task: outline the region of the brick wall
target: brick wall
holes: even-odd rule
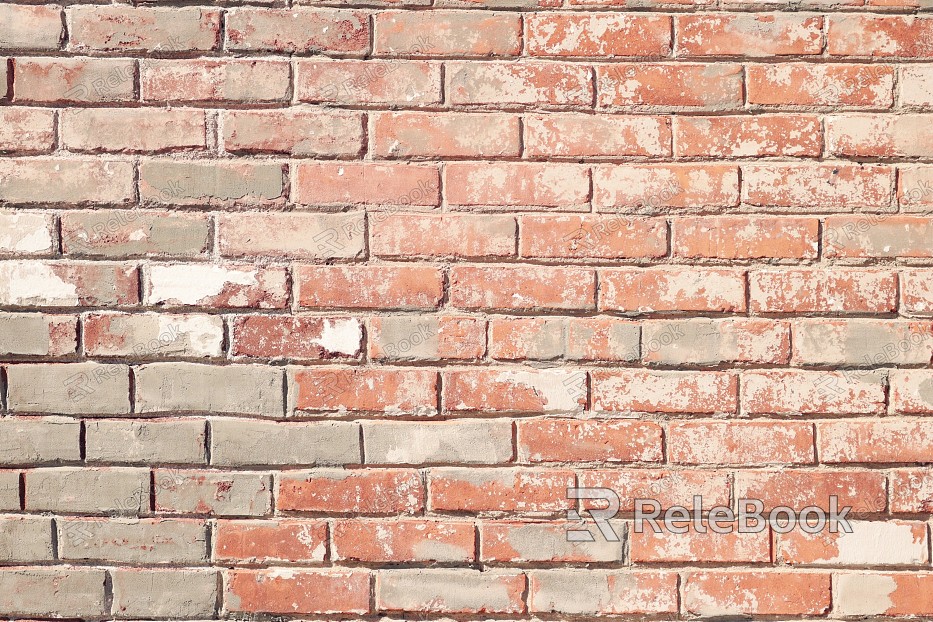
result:
[[[62,5],[7,1],[0,5],[0,613],[2,619],[336,619],[416,616],[420,619],[581,620],[604,614],[632,618],[933,616],[930,522],[933,498],[933,15],[929,0],[265,0],[106,4],[66,0]],[[753,498],[769,509],[850,506],[853,533],[710,532],[699,519],[684,532],[635,530],[635,499],[688,508],[697,495],[706,510]],[[607,540],[585,513],[599,502],[568,497],[568,488],[609,488],[621,501]],[[583,529],[593,541],[569,542],[568,532]]]

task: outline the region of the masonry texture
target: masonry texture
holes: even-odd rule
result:
[[[165,620],[587,620],[599,615],[625,619],[933,619],[933,0],[167,0],[113,4],[84,0],[2,0],[0,27],[0,619]],[[852,533],[712,533],[701,522],[683,533],[635,531],[635,498],[688,508],[698,494],[705,509],[757,498],[765,508],[850,506]],[[606,541],[585,512],[599,503],[567,497],[573,487],[609,487],[620,497],[620,511],[609,523],[620,540]],[[593,541],[568,542],[568,531],[583,529]]]

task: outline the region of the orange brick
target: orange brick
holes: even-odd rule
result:
[[[897,277],[893,272],[839,269],[830,271],[824,270],[789,270],[753,271],[749,275],[750,302],[752,311],[758,313],[890,313],[897,309]]]
[[[926,462],[933,447],[933,432],[924,420],[885,419],[873,421],[857,421],[845,420],[817,422],[817,430],[819,439],[818,450],[821,462],[832,463],[899,463]]]
[[[529,115],[524,118],[525,134],[525,155],[530,157],[565,158],[581,157],[671,156],[671,136],[670,121],[662,117],[625,115],[596,115],[565,113],[556,113],[545,115]]]
[[[750,371],[742,374],[743,412],[755,414],[883,414],[885,410],[885,397],[880,375],[869,373],[855,373],[832,371],[814,371],[788,370],[784,371]]]
[[[296,267],[295,276],[298,304],[307,308],[344,308],[363,309],[367,308],[392,309],[431,309],[439,306],[443,293],[442,273],[439,269],[429,266],[406,265],[392,266],[380,265],[358,266],[315,266],[305,265]]]
[[[521,23],[518,13],[443,10],[439,11],[383,11],[375,14],[375,53],[379,55],[481,57],[518,55],[521,49]]]
[[[586,204],[589,196],[589,172],[587,168],[569,164],[543,163],[505,163],[486,162],[482,163],[450,163],[446,165],[445,184],[447,200],[451,205],[476,206],[534,206],[567,208]]]
[[[712,65],[685,63],[656,64],[646,63],[617,63],[612,65],[602,64],[596,66],[597,84],[597,103],[600,108],[620,107],[625,108],[649,107],[670,110],[733,110],[741,108],[743,100],[742,66],[730,64],[716,64]]]
[[[217,560],[232,563],[318,562],[324,561],[327,544],[327,527],[325,522],[286,520],[271,521],[237,520],[219,520],[216,525],[214,555]]]
[[[521,233],[520,252],[522,257],[537,258],[559,258],[563,259],[586,258],[613,259],[661,257],[667,253],[667,222],[661,219],[649,219],[618,216],[538,215],[523,215],[518,219]]]
[[[693,614],[705,614],[713,607],[724,615],[817,615],[826,613],[830,609],[831,597],[831,574],[824,573],[707,571],[688,573],[684,581],[685,609]]]
[[[925,16],[894,16],[856,15],[834,15],[829,18],[827,37],[827,50],[830,55],[868,57],[901,57],[914,59],[933,56],[933,20]]]
[[[430,415],[437,411],[437,374],[433,371],[402,368],[395,369],[382,367],[373,369],[339,368],[309,368],[292,369],[290,387],[292,392],[291,403],[296,411],[325,412],[334,411],[338,414],[350,412],[382,412],[390,414],[403,414]]]
[[[334,559],[381,563],[439,562],[448,563],[473,561],[475,547],[475,528],[471,522],[414,520],[410,519],[390,522],[353,519],[337,520],[333,525]]]
[[[745,298],[745,273],[737,270],[728,270],[648,268],[644,269],[601,269],[598,276],[600,285],[598,309],[635,312],[678,311],[744,312],[746,307]]]
[[[620,512],[629,513],[635,511],[635,500],[640,499],[656,500],[663,510],[675,506],[692,507],[695,495],[702,497],[702,506],[704,510],[720,505],[729,505],[730,501],[731,482],[730,475],[724,471],[702,470],[683,470],[673,471],[661,469],[629,468],[608,470],[591,470],[579,471],[578,486],[585,488],[599,487],[612,489],[620,497]],[[584,508],[604,507],[606,503],[599,501],[582,501]],[[643,507],[646,512],[651,508]]]
[[[890,509],[892,513],[908,513],[912,514],[933,512],[933,470],[928,468],[900,469],[892,472],[890,478]]]
[[[700,208],[736,206],[739,201],[739,171],[736,166],[704,164],[662,165],[597,165],[593,171],[593,204],[598,211],[608,211],[620,208],[625,211],[656,212],[663,208]]]
[[[308,359],[314,360],[353,359],[361,356],[362,326],[358,319],[344,318],[294,317],[278,316],[247,315],[237,317],[230,323],[232,333],[230,351],[232,355],[258,358],[303,360]]]
[[[489,257],[514,257],[517,233],[515,219],[511,216],[451,214],[407,214],[387,215],[384,219],[375,214],[371,217],[371,250],[374,255],[384,257],[445,257],[478,259]]]
[[[440,200],[439,179],[438,169],[434,166],[399,164],[386,165],[370,163],[347,162],[343,163],[302,163],[297,166],[295,185],[295,199],[297,203],[308,205],[378,205],[401,206],[437,206]]]
[[[571,507],[571,501],[567,499],[567,489],[574,485],[574,472],[567,470],[539,470],[504,468],[487,469],[449,468],[432,468],[428,475],[430,495],[430,506],[434,512],[452,512],[481,513],[504,512],[521,515],[546,514],[560,513]]]
[[[296,97],[299,101],[315,103],[356,104],[379,104],[413,106],[435,104],[441,102],[441,77],[440,64],[421,61],[395,60],[337,60],[316,59],[298,61],[295,82]]]
[[[894,68],[882,65],[786,63],[769,65],[751,64],[747,67],[746,85],[749,104],[772,106],[795,106],[841,108],[887,108],[894,104]]]
[[[635,56],[640,57],[667,56],[671,48],[671,20],[668,16],[613,13],[595,13],[591,14],[542,12],[529,14],[527,21],[528,34],[527,53],[531,56],[599,57]]]
[[[489,62],[479,63],[454,61],[446,65],[446,92],[450,103],[454,105],[485,104],[500,106],[520,106],[537,105],[555,107],[589,107],[593,99],[593,87],[590,68],[574,64],[527,61],[519,62]]]
[[[435,113],[386,112],[372,114],[373,151],[377,156],[389,158],[424,157],[518,157],[521,150],[521,132],[518,117],[500,114],[460,113],[439,114]]]
[[[852,506],[852,513],[883,513],[887,506],[887,498],[885,488],[885,476],[884,472],[855,470],[843,471],[817,471],[789,470],[785,471],[741,471],[735,475],[735,494],[737,499],[756,499],[762,502],[766,511],[783,505],[799,511],[808,506],[814,506],[829,511],[832,496],[837,497],[837,508]]]
[[[592,371],[593,410],[605,412],[692,413],[736,413],[738,379],[732,374],[721,372],[701,372],[633,370],[603,371]]]
[[[421,511],[424,506],[424,488],[418,472],[412,469],[370,469],[363,471],[332,469],[318,469],[309,473],[291,472],[280,476],[277,497],[277,509],[284,511],[294,511],[320,513],[375,515],[413,514]]]
[[[443,385],[443,402],[447,411],[455,412],[534,413],[544,414],[581,412],[584,405],[586,393],[584,372],[539,370],[491,369],[486,368],[477,370],[445,371]]]
[[[862,574],[848,573],[837,575],[834,590],[834,609],[846,616],[866,616],[871,615],[900,616],[929,616],[933,614],[933,574],[913,572],[892,574],[866,573]]]
[[[524,266],[464,267],[454,266],[450,272],[450,303],[455,307],[463,309],[518,310],[538,310],[549,309],[580,310],[595,309],[595,271],[582,268]]]
[[[598,420],[546,419],[518,422],[518,448],[520,460],[531,462],[660,462],[663,458],[661,427],[655,423],[628,421]]]
[[[301,570],[284,572],[280,569],[242,570],[229,571],[227,579],[225,599],[231,611],[249,613],[292,614],[365,614],[369,612],[370,585],[371,581],[369,570]]]
[[[683,533],[677,533],[666,530],[664,521],[657,521],[661,531],[656,532],[646,519],[639,533],[634,527],[629,531],[631,559],[634,563],[727,563],[735,564],[764,563],[771,562],[771,536],[769,530],[745,533],[739,531],[739,524],[722,520],[713,525],[704,519],[699,530],[692,522],[679,524],[674,527],[685,529]],[[714,528],[729,529],[729,533],[715,533]]]

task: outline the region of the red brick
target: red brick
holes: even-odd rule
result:
[[[829,18],[827,36],[827,50],[830,55],[839,56],[880,57],[884,58],[899,57],[914,59],[933,56],[933,18],[917,16],[894,16],[856,15],[834,15]]]
[[[443,401],[445,410],[453,412],[534,413],[542,414],[580,412],[584,406],[586,394],[585,383],[585,373],[566,370],[555,371],[527,369],[488,369],[445,371],[443,385]]]
[[[668,16],[615,13],[595,13],[591,14],[542,12],[529,14],[527,19],[528,37],[526,53],[531,56],[604,57],[623,57],[627,56],[646,57],[666,57],[671,49],[671,20]]]
[[[587,204],[589,194],[589,172],[587,168],[569,164],[543,163],[505,163],[486,162],[482,163],[450,163],[446,165],[445,184],[447,201],[452,205],[475,206],[532,206],[566,208]]]
[[[219,520],[216,524],[215,530],[214,556],[218,561],[230,563],[259,563],[266,564],[282,562],[324,562],[327,546],[327,524],[322,522],[288,520],[266,521],[244,520]]]
[[[531,462],[659,462],[663,460],[662,429],[659,425],[649,422],[610,420],[541,419],[518,422],[518,452],[521,460]]]
[[[599,271],[599,310],[606,310],[640,312],[677,311],[744,312],[746,307],[745,298],[745,272],[730,270],[649,268],[645,269],[605,269]]]
[[[90,102],[125,102],[134,100],[134,77],[135,71],[133,61],[128,59],[82,58],[27,58],[17,58],[14,69],[14,102],[47,102],[51,103]],[[4,70],[0,75],[6,75]]]
[[[378,515],[412,514],[420,512],[424,506],[424,488],[418,471],[411,469],[371,469],[363,471],[355,470],[319,469],[306,474],[291,472],[280,476],[277,498],[277,508],[281,511],[293,511],[315,513]]]
[[[652,107],[668,110],[733,110],[741,108],[743,100],[742,66],[733,64],[703,64],[681,63],[662,64],[642,63],[597,64],[597,105],[601,108],[617,107],[628,108]]]
[[[221,41],[221,14],[220,10],[194,7],[151,8],[147,7],[124,7],[113,5],[87,5],[69,7],[69,45],[73,51],[80,53],[99,51],[115,52],[171,52],[208,51],[217,49]]]
[[[828,149],[832,154],[846,157],[881,158],[927,157],[931,152],[930,142],[933,138],[929,115],[902,115],[892,116],[881,114],[853,114],[832,116],[826,119],[826,126]]]
[[[306,308],[399,309],[433,309],[439,305],[443,294],[442,275],[440,269],[426,265],[408,265],[326,266],[315,266],[305,265],[296,267],[294,278],[298,292],[297,297],[299,305]]]
[[[739,201],[739,167],[728,165],[694,164],[674,165],[641,165],[623,164],[595,166],[593,172],[593,204],[598,211],[608,211],[620,208],[624,211],[655,212],[662,208],[699,208],[736,206]]]
[[[71,151],[112,152],[146,152],[155,153],[186,150],[206,149],[207,143],[205,113],[199,110],[180,108],[168,110],[118,109],[95,109],[66,110],[61,113],[60,121],[63,146]]]
[[[253,102],[285,102],[289,91],[289,65],[286,61],[269,59],[211,59],[165,60],[148,60],[141,67],[141,94],[144,101],[189,102],[211,103],[216,102],[244,103]]]
[[[771,535],[768,529],[757,532],[739,532],[739,524],[722,520],[711,526],[705,519],[702,523],[702,531],[692,523],[677,523],[674,527],[687,529],[684,533],[675,533],[665,529],[665,522],[657,520],[660,532],[655,531],[646,520],[640,533],[634,527],[629,530],[629,544],[632,563],[729,563],[734,564],[767,563],[771,562]],[[729,533],[717,533],[712,530],[716,526],[729,529]]]
[[[562,512],[572,507],[572,502],[567,499],[567,489],[574,486],[573,471],[565,470],[492,469],[432,468],[428,475],[431,510],[435,512],[480,513],[503,513],[527,515],[553,514]]]
[[[51,151],[54,147],[55,141],[54,124],[54,112],[50,110],[24,107],[5,107],[0,110],[0,151],[20,153],[41,153]]]
[[[365,61],[316,59],[298,61],[295,82],[296,97],[299,101],[315,103],[332,103],[348,105],[375,104],[414,106],[436,104],[441,102],[441,79],[440,64],[421,61],[395,60],[369,60]]]
[[[446,65],[446,92],[450,104],[457,105],[473,104],[482,105],[508,106],[589,107],[593,99],[593,87],[590,68],[576,64],[548,63],[534,61],[512,62],[486,62],[482,63],[453,61]]]
[[[723,464],[811,464],[815,461],[814,450],[814,434],[812,424],[803,422],[737,422],[731,421],[681,422],[670,422],[668,430],[667,443],[670,461],[675,463],[716,465]]]
[[[845,420],[818,422],[817,429],[819,440],[818,449],[821,463],[899,463],[926,462],[933,451],[933,431],[925,420],[884,419],[872,421],[859,421]]]
[[[396,112],[381,112],[372,114],[373,151],[376,155],[389,158],[423,157],[517,157],[521,151],[521,131],[518,117],[500,114],[470,113],[453,113],[441,115],[434,113]]]
[[[298,156],[357,157],[363,149],[363,122],[361,113],[339,111],[327,112],[316,110],[287,109],[283,110],[231,110],[224,113],[223,135],[224,149],[229,152],[262,153],[282,153]]]
[[[338,415],[350,412],[383,412],[387,414],[403,414],[430,415],[437,411],[437,375],[434,371],[400,368],[395,369],[389,368],[308,368],[294,368],[290,385],[293,407],[298,411],[319,412],[337,411]]]
[[[521,23],[519,15],[515,13],[443,10],[439,11],[386,11],[376,13],[374,17],[375,27],[374,49],[376,55],[430,56],[481,57],[518,55],[521,49]]]
[[[757,414],[883,414],[885,410],[885,395],[879,374],[825,371],[780,370],[776,371],[749,371],[742,375],[743,412]]]
[[[272,569],[228,571],[225,593],[226,607],[233,612],[283,614],[364,614],[369,613],[371,576],[368,570],[306,570]]]
[[[894,99],[894,71],[892,67],[881,65],[786,63],[769,65],[751,64],[747,66],[746,85],[749,103],[753,105],[782,106],[795,106],[841,108],[886,108],[892,106]]]
[[[843,269],[823,270],[786,270],[754,271],[749,274],[750,302],[752,311],[756,313],[890,313],[897,309],[897,278],[894,272]]]
[[[300,317],[248,315],[236,317],[231,323],[232,334],[230,351],[233,356],[276,359],[309,360],[358,359],[361,355],[362,327],[360,320],[345,317],[340,318]]]
[[[452,214],[391,214],[382,219],[376,214],[371,217],[371,251],[374,255],[384,257],[445,257],[477,259],[491,257],[515,257],[517,231],[515,218],[511,216]]]
[[[891,472],[890,479],[890,512],[895,513],[933,513],[933,470],[927,468],[901,469]]]
[[[671,134],[670,121],[662,117],[625,115],[598,115],[563,113],[544,115],[529,115],[525,117],[525,155],[531,157],[563,158],[584,157],[671,156]]]
[[[690,613],[703,615],[715,611],[717,615],[742,614],[765,615],[818,615],[828,612],[831,602],[831,575],[826,573],[762,572],[739,571],[710,571],[687,573],[684,583],[684,607]]]
[[[886,207],[891,203],[894,171],[891,167],[824,164],[767,164],[763,165],[748,165],[743,167],[743,200],[751,205],[764,206],[845,209]]]
[[[729,474],[723,471],[697,470],[683,470],[675,471],[655,469],[639,469],[625,469],[580,471],[578,486],[585,488],[599,487],[612,489],[620,497],[620,511],[627,513],[635,511],[635,499],[647,499],[656,500],[663,509],[675,506],[692,507],[694,496],[702,496],[702,509],[707,509],[720,505],[729,505],[730,501],[731,479]],[[588,508],[605,507],[605,502],[583,501],[583,507]]]
[[[350,519],[337,521],[332,525],[334,559],[378,563],[440,562],[447,563],[473,561],[475,545],[474,525],[469,522],[434,521],[420,520],[379,521]]]
[[[593,400],[593,409],[602,412],[694,413],[736,413],[738,379],[734,375],[723,372],[699,372],[632,370],[603,371],[591,371]]]
[[[694,258],[742,259],[769,259],[774,258],[817,259],[819,247],[819,220],[815,218],[709,217],[675,219],[672,226],[673,234],[672,251],[675,256]]]
[[[828,510],[831,502],[830,497],[836,495],[838,509],[851,505],[853,514],[864,513],[881,513],[887,508],[884,472],[855,470],[841,471],[819,471],[788,470],[784,471],[741,471],[735,475],[735,495],[737,499],[756,499],[762,502],[766,511],[781,506],[791,507],[798,512],[809,505]]]
[[[616,259],[661,257],[667,253],[667,225],[666,220],[613,216],[549,215],[522,215],[519,220],[521,234],[520,251],[521,257],[570,259],[583,258]]]
[[[268,9],[248,7],[229,11],[226,18],[227,46],[228,50],[255,52],[267,51],[293,53],[310,53],[365,54],[369,48],[370,29],[368,15],[360,11],[294,8],[286,9]]]
[[[298,165],[295,182],[295,202],[307,205],[332,205],[337,204],[372,205],[437,206],[440,200],[439,179],[438,169],[434,166],[399,164],[387,165],[357,162],[340,163],[302,163]]]
[[[454,266],[450,273],[450,302],[454,307],[477,310],[540,310],[544,309],[591,310],[595,308],[595,276],[594,271],[582,268],[522,266],[464,267]]]
[[[900,276],[903,302],[906,312],[924,315],[930,315],[933,310],[933,271],[920,269],[903,271]]]
[[[783,114],[779,115],[762,114],[751,116],[690,117],[675,117],[674,122],[674,142],[679,156],[703,156],[724,158],[778,156],[815,157],[822,154],[822,128],[819,117],[812,115]]]
[[[816,55],[822,53],[822,34],[823,18],[818,16],[800,16],[776,13],[763,15],[751,14],[709,14],[683,15],[677,17],[677,55],[682,56],[732,56],[737,55],[752,57]]]
[[[362,211],[331,214],[293,212],[285,213],[240,212],[220,215],[216,218],[217,240],[221,255],[235,257],[277,257],[316,260],[337,258],[352,259],[362,256],[365,251],[365,216]]]

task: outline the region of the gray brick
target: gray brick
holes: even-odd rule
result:
[[[110,570],[113,586],[113,616],[120,619],[151,618],[202,619],[214,618],[216,604],[218,580],[216,571],[204,569],[160,570],[122,568]]]
[[[253,421],[238,419],[215,419],[211,421],[212,464],[226,466],[261,465],[265,464],[302,466],[358,464],[362,461],[359,440],[359,425],[348,422],[285,422]]]
[[[62,414],[126,414],[130,412],[129,393],[129,371],[126,365],[105,365],[89,362],[69,364],[22,364],[12,365],[7,368],[8,408],[11,412]]]
[[[57,568],[33,568],[29,569],[7,568],[0,569],[0,612],[7,616],[65,617],[69,618],[90,617],[99,617],[107,614],[105,600],[105,571],[96,569],[55,567]]]
[[[80,461],[80,424],[78,420],[61,417],[28,418],[24,417],[1,417],[0,422],[0,464],[45,464],[60,461]]]
[[[414,464],[437,463],[494,464],[510,462],[512,458],[512,423],[507,420],[488,420],[484,419],[441,422],[387,422],[367,421],[363,423],[363,431],[366,462],[373,464]]]
[[[7,563],[26,563],[38,561],[49,561],[54,559],[54,554],[52,540],[52,518],[33,516],[8,516],[0,518],[0,561]]]
[[[121,562],[128,563],[160,564],[164,563],[195,564],[207,562],[207,535],[205,522],[199,520],[177,519],[160,519],[58,518],[58,533],[59,557],[64,560]]]
[[[187,471],[159,469],[155,472],[156,490],[156,511],[171,513],[241,516],[267,516],[272,510],[272,477],[268,474],[248,472]]]
[[[148,469],[115,467],[109,468],[93,468],[62,467],[56,468],[31,470],[26,472],[26,510],[33,511],[104,513],[115,513],[129,515],[135,515],[149,510],[150,484],[150,473]]]
[[[86,460],[117,463],[206,464],[205,446],[206,426],[204,420],[183,419],[134,420],[103,419],[86,422]]]
[[[214,366],[189,363],[155,363],[142,366],[136,370],[136,406],[139,413],[156,413],[160,412],[183,413],[238,414],[277,417],[283,417],[285,413],[283,394],[284,370],[261,365],[244,365]]]

